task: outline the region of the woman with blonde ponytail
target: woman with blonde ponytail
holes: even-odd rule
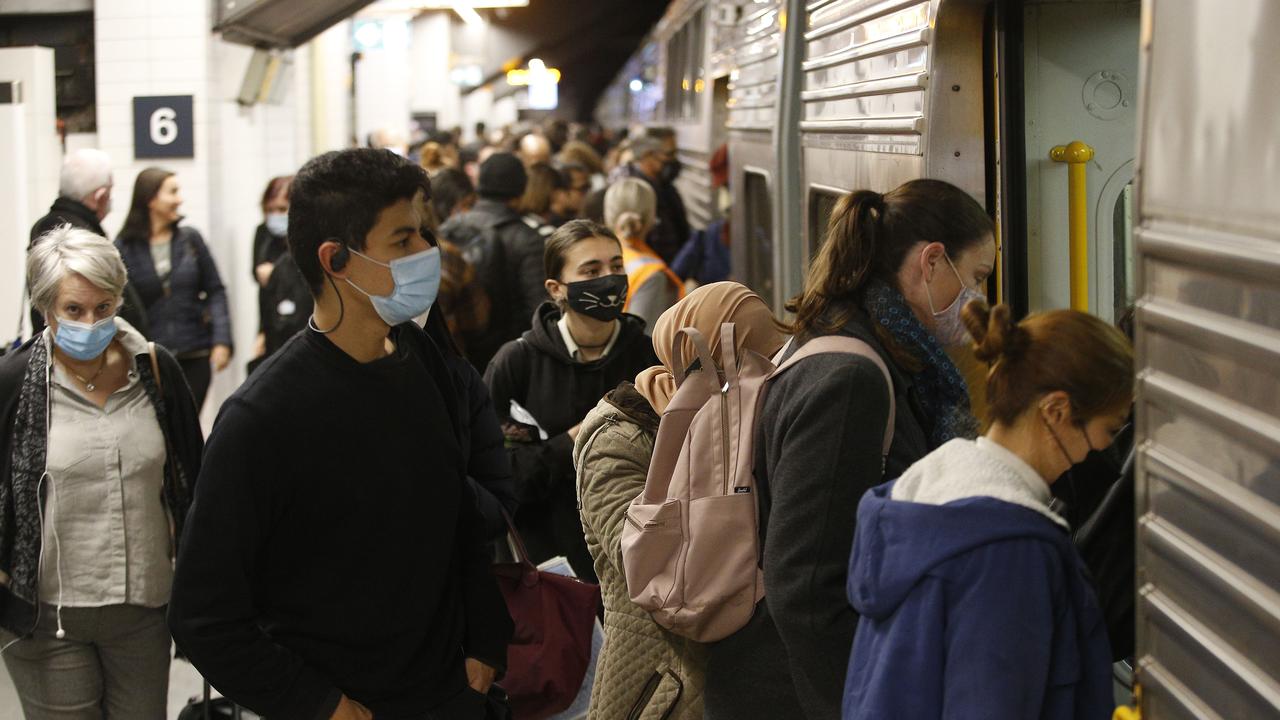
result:
[[[605,193],[604,210],[606,225],[613,229],[623,244],[624,262],[628,278],[628,296],[625,311],[644,319],[648,328],[652,328],[661,314],[684,296],[683,283],[644,239],[656,223],[656,195],[648,184],[636,178],[625,178],[613,184]]]
[[[772,383],[758,417],[755,441],[765,595],[747,626],[711,647],[707,675],[707,717],[713,720],[751,717],[829,719],[840,717],[844,678],[858,617],[846,600],[847,561],[854,534],[858,498],[953,437],[974,437],[978,427],[970,412],[967,386],[943,348],[966,338],[958,313],[967,298],[980,296],[996,254],[992,223],[981,206],[961,189],[939,180],[913,180],[885,194],[863,189],[841,199],[832,215],[825,241],[811,264],[803,292],[788,305],[795,314],[793,350],[823,335],[846,335],[863,341],[877,353],[892,378],[889,387],[873,359],[856,355],[828,353],[809,356]],[[896,409],[892,443],[887,458],[881,453],[890,411],[890,392]]]
[[[1034,314],[1016,324],[1003,304],[990,310],[980,301],[964,306],[962,318],[975,343],[977,357],[991,365],[987,383],[989,431],[975,440],[955,438],[911,466],[901,478],[870,490],[859,504],[857,535],[849,565],[848,600],[861,616],[848,669],[843,710],[845,720],[897,717],[929,720],[936,718],[1106,718],[1111,716],[1111,657],[1105,624],[1084,564],[1070,539],[1068,523],[1051,509],[1051,485],[1091,452],[1108,447],[1127,422],[1133,391],[1133,356],[1128,342],[1118,330],[1086,313],[1064,310]]]

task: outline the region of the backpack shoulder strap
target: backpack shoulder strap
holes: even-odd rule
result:
[[[836,353],[853,354],[869,359],[879,368],[884,378],[888,394],[889,406],[888,420],[883,441],[882,454],[887,457],[892,442],[896,417],[896,401],[893,381],[886,364],[875,349],[863,340],[843,335],[827,335],[810,339],[775,370],[770,376],[770,381],[782,374],[802,360],[820,354]]]

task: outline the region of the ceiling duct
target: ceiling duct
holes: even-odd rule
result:
[[[263,48],[295,48],[370,4],[374,0],[308,0],[302,3],[295,0],[215,0],[216,16],[213,30],[221,34],[225,41]]]

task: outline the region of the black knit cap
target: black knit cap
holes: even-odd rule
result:
[[[527,173],[521,160],[512,153],[494,153],[482,165],[479,172],[477,192],[480,196],[503,199],[517,198],[523,194],[527,183]]]

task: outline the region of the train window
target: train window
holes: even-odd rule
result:
[[[696,120],[700,114],[699,98],[706,88],[703,79],[705,72],[705,34],[704,9],[699,9],[667,42],[667,57],[665,87],[665,114],[668,120]]]
[[[747,170],[744,175],[745,231],[742,235],[747,241],[747,284],[771,305],[773,304],[774,288],[774,250],[773,245],[771,195],[767,176],[762,172]]]
[[[1120,317],[1135,300],[1136,292],[1134,277],[1133,198],[1133,184],[1131,180],[1124,188],[1117,198],[1113,209],[1113,255],[1115,284],[1113,309],[1116,317]]]
[[[809,191],[809,200],[808,204],[809,214],[808,223],[809,239],[809,257],[813,258],[817,253],[825,237],[830,218],[838,201],[845,193],[832,189],[811,187]]]

